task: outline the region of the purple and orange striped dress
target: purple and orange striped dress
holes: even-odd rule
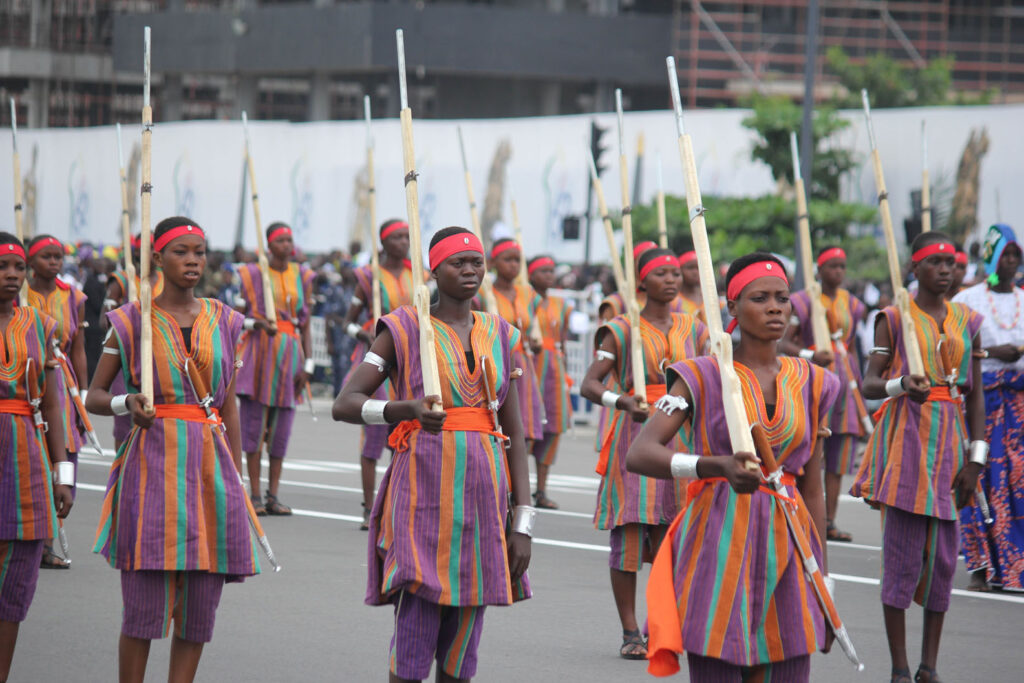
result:
[[[955,371],[955,384],[960,395],[971,391],[972,343],[981,326],[982,316],[962,304],[947,302],[942,328],[912,300],[911,309],[927,375],[933,389],[933,397],[923,404],[916,403],[906,395],[887,399],[876,414],[876,428],[868,442],[864,458],[850,493],[867,501],[892,506],[911,513],[949,520],[957,519],[952,481],[964,463],[967,438],[963,406],[960,400],[951,400],[944,388],[948,387],[947,377]],[[893,344],[886,379],[899,377],[909,373],[899,314],[897,307],[887,307],[878,323],[887,325]]]
[[[123,570],[204,571],[236,577],[259,574],[259,566],[250,532],[246,493],[233,461],[231,450],[223,432],[209,422],[159,417],[148,430],[134,426],[112,465],[93,551],[102,554],[112,567]],[[153,335],[154,403],[158,405],[198,406],[204,389],[212,394],[214,409],[222,406],[235,373],[235,352],[244,317],[215,299],[198,299],[202,308],[191,329],[191,352],[186,350],[182,332],[173,317],[154,305],[152,317]],[[139,392],[141,315],[138,304],[128,304],[107,314],[119,345],[122,375],[130,392]],[[189,365],[206,386],[193,388]]]
[[[597,471],[601,476],[594,519],[596,528],[605,530],[633,523],[660,525],[670,523],[675,516],[682,501],[683,488],[675,483],[635,474],[626,470],[626,455],[633,440],[644,424],[634,421],[627,411],[614,410],[602,436],[602,446]],[[647,399],[652,411],[659,392],[652,387],[661,386],[660,395],[664,394],[664,368],[677,361],[704,354],[708,339],[707,328],[695,317],[675,312],[672,316],[672,327],[667,335],[640,316],[645,376],[648,389]],[[616,365],[611,378],[614,392],[632,394],[631,331],[627,319],[620,316],[604,324],[595,338],[595,346],[599,348],[605,334],[610,334],[615,343]]]
[[[123,443],[132,427],[132,421],[130,416],[113,416],[113,437],[117,443]],[[128,285],[127,274],[122,270],[118,270],[111,276],[118,282],[121,289],[122,295],[118,305],[122,305],[128,302]],[[152,287],[152,297],[156,298],[162,293],[164,282],[162,272],[158,271],[156,280]],[[126,389],[120,374],[115,379],[110,389],[115,395],[125,393]],[[136,275],[135,280],[136,292],[140,292],[140,278]]]
[[[52,539],[58,526],[53,499],[50,459],[43,434],[36,430],[33,416],[0,411],[0,539],[26,541]],[[15,307],[10,321],[0,336],[3,352],[0,356],[0,400],[27,401],[28,379],[27,369],[30,361],[34,372],[38,372],[37,384],[33,389],[33,398],[42,396],[45,388],[46,361],[53,340],[58,333],[53,320],[33,307]]]
[[[653,573],[648,589],[649,605],[662,599],[676,609],[665,608],[669,623],[651,621],[651,659],[671,666],[680,652],[662,648],[662,634],[676,629],[684,651],[742,666],[751,666],[808,655],[825,643],[825,619],[803,570],[778,499],[762,489],[752,494],[737,494],[725,480],[698,480],[691,484],[691,498],[672,526],[655,562],[657,567],[670,560],[671,571]],[[781,367],[776,379],[776,409],[770,418],[758,381],[751,369],[734,362],[741,385],[748,420],[764,425],[778,463],[784,471],[798,477],[813,454],[819,426],[827,423],[828,414],[841,388],[835,375],[802,359],[779,356]],[[721,378],[716,358],[706,357],[673,364],[666,375],[670,387],[678,376],[687,384],[693,400],[693,419],[685,423],[679,435],[692,443],[693,454],[726,456],[732,453],[722,402]],[[818,562],[822,562],[822,544],[798,490],[792,485],[789,491],[798,503],[798,515]]]
[[[610,310],[613,317],[626,314],[625,297],[617,290],[601,301],[599,311],[607,306]],[[690,301],[680,294],[671,303],[669,308],[672,313],[684,313],[696,316],[702,310],[701,306]],[[642,310],[646,304],[646,290],[637,290],[636,295],[638,307]]]
[[[122,294],[120,304],[127,303],[129,290],[128,286],[127,273],[123,270],[119,269],[113,273],[111,277],[119,284]],[[155,282],[152,287],[152,293],[153,299],[162,293],[164,281],[162,272],[157,271],[157,277]],[[136,274],[135,281],[136,292],[140,292],[140,278]]]
[[[70,360],[72,343],[80,325],[80,316],[86,297],[83,292],[57,279],[55,288],[50,294],[43,294],[27,288],[27,302],[30,307],[35,308],[52,318],[56,323],[56,335],[60,349],[67,358],[67,367],[77,389],[79,386],[74,367]],[[66,383],[63,372],[59,369],[55,369],[60,387],[60,402],[65,438],[65,448],[70,453],[78,453],[85,440],[84,430],[79,421],[70,393],[71,387]]]
[[[504,531],[510,489],[508,466],[503,444],[487,433],[468,431],[444,431],[436,435],[420,430],[411,433],[407,446],[397,448],[383,479],[371,514],[367,605],[391,603],[403,589],[435,604],[457,606],[506,605],[530,595],[527,577],[512,586]],[[432,317],[444,408],[487,408],[487,401],[481,359],[486,357],[490,381],[494,383],[498,404],[504,403],[510,389],[510,373],[515,366],[512,349],[519,341],[520,332],[497,316],[476,311],[470,338],[475,369],[469,371],[465,350],[456,332],[443,322]],[[398,401],[424,397],[419,349],[419,330],[415,308],[404,306],[382,318],[377,327],[385,326],[393,336],[397,361],[390,374]]]
[[[550,295],[542,298],[537,308],[536,313],[543,338],[543,348],[534,358],[535,370],[544,405],[546,422],[543,428],[544,433],[560,434],[569,430],[572,417],[572,409],[570,399],[570,381],[566,368],[564,351],[560,347],[572,308],[561,298]]]
[[[514,285],[515,295],[511,300],[496,288],[493,290],[498,308],[497,312],[503,319],[516,327],[521,333],[518,344],[513,348],[513,365],[522,369],[524,374],[516,381],[516,386],[525,436],[527,440],[543,440],[544,426],[544,403],[540,390],[535,367],[535,358],[526,349],[530,327],[541,299],[539,295],[529,286]]]
[[[292,408],[298,403],[293,380],[305,361],[300,328],[310,318],[311,286],[314,274],[310,269],[290,262],[284,271],[270,270],[273,299],[278,323],[278,333],[272,336],[261,330],[248,330],[243,333],[236,354],[243,364],[237,376],[236,392],[240,396],[245,396],[265,406]],[[242,296],[246,303],[245,316],[266,320],[266,303],[260,271],[257,264],[243,264],[237,268]]]

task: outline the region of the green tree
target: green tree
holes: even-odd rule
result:
[[[885,54],[878,53],[856,62],[840,47],[834,45],[826,53],[826,64],[847,92],[835,98],[836,105],[842,107],[861,108],[860,89],[867,89],[871,96],[872,107],[877,108],[939,105],[949,103],[955,57],[950,55],[931,59],[924,68],[908,68]]]

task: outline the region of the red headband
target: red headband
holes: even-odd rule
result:
[[[678,257],[678,265],[682,266],[689,262],[697,259],[696,251],[689,251],[684,253]]]
[[[666,266],[673,266],[678,267],[678,259],[668,254],[663,255],[654,257],[641,268],[639,275],[641,281],[645,279],[647,275],[651,273],[655,269]]]
[[[408,229],[408,223],[401,221],[394,221],[386,226],[380,233],[380,240],[382,241],[395,231],[401,229]]]
[[[445,260],[455,254],[467,251],[473,251],[484,255],[484,249],[479,239],[473,234],[468,232],[464,233],[460,232],[449,236],[441,240],[429,250],[429,267],[432,272]]]
[[[268,244],[272,242],[276,239],[283,236],[291,236],[292,232],[290,228],[286,226],[282,226],[275,229],[268,235],[267,240]]]
[[[784,270],[779,264],[772,261],[760,261],[748,265],[732,278],[727,288],[727,300],[736,300],[746,286],[755,280],[764,277],[776,277],[788,283]]]
[[[520,248],[518,243],[513,240],[509,240],[509,241],[501,243],[493,247],[490,256],[491,259],[495,259],[499,254],[509,249],[514,249],[519,250]]]
[[[653,248],[657,248],[658,246],[655,242],[651,241],[644,241],[634,247],[633,252],[633,256],[634,260],[638,259],[643,253]]]
[[[962,251],[957,251],[955,259],[957,264],[963,265],[967,265],[969,261],[968,254]]]
[[[912,263],[916,264],[928,257],[935,254],[946,254],[955,255],[956,249],[953,244],[946,242],[939,242],[923,247],[912,254]]]
[[[553,267],[556,265],[552,258],[546,257],[541,257],[536,259],[527,266],[528,274],[532,275],[535,270],[545,267]]]
[[[30,246],[28,253],[28,257],[31,258],[42,249],[49,246],[56,246],[62,249],[63,253],[63,247],[60,241],[52,237],[47,237],[42,239]]]
[[[136,249],[141,249],[141,234],[131,237],[130,244],[131,248]]]
[[[845,259],[847,258],[845,251],[841,248],[837,247],[833,247],[822,252],[817,259],[817,265],[819,268],[824,265],[827,261],[838,258]]]
[[[188,235],[195,235],[205,239],[205,235],[200,227],[192,225],[182,225],[170,229],[159,237],[155,242],[153,247],[155,251],[160,251],[172,241],[177,238]]]
[[[14,243],[10,243],[5,245],[0,246],[0,255],[5,254],[12,254],[18,256],[23,260],[27,260],[26,257],[25,252],[22,246]]]

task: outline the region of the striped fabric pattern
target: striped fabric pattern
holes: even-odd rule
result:
[[[960,402],[934,401],[917,404],[904,395],[893,399],[887,399],[877,415],[876,428],[868,442],[863,460],[850,493],[866,500],[896,507],[906,511],[947,520],[957,519],[952,488],[953,479],[963,464],[967,437],[963,406]],[[945,319],[941,331],[932,317],[911,301],[911,309],[928,379],[933,386],[945,385],[945,367],[955,368],[958,374],[956,383],[962,396],[971,390],[971,355],[972,341],[980,328],[981,316],[962,304],[947,302]],[[890,307],[883,310],[884,319],[894,344],[886,379],[909,373],[898,309]],[[939,339],[944,338],[940,357]]]
[[[630,445],[642,426],[623,411],[616,410],[611,413],[602,440],[612,439],[606,474],[602,476],[598,491],[594,522],[597,529],[610,529],[629,523],[668,524],[674,518],[683,499],[683,487],[675,482],[650,478],[627,472],[625,459]],[[677,313],[672,315],[672,326],[667,336],[641,316],[641,333],[646,381],[648,385],[665,383],[663,369],[671,363],[696,356],[704,352],[708,338],[706,327],[692,316]],[[611,378],[615,393],[625,393],[632,390],[632,366],[630,358],[630,326],[623,315],[604,324],[595,338],[595,346],[599,347],[606,333],[615,341],[616,367]],[[678,449],[685,450],[681,442]]]
[[[824,641],[824,616],[804,575],[778,499],[761,491],[747,495],[737,495],[726,482],[705,484],[690,501],[673,526],[674,532],[661,547],[672,556],[672,580],[684,651],[744,666],[780,661],[815,652]],[[782,356],[776,381],[777,401],[773,419],[769,419],[759,383],[751,370],[738,363],[734,365],[740,379],[748,419],[764,425],[781,469],[797,476],[812,455],[819,425],[824,423],[840,389],[836,376],[801,359]],[[694,400],[694,419],[682,427],[696,454],[724,456],[732,452],[722,405],[721,380],[716,359],[706,357],[677,363],[669,369],[667,382],[671,387],[677,375],[687,384]],[[798,501],[798,518],[810,540],[815,555],[821,563],[821,543],[798,490],[791,492]]]
[[[397,450],[383,478],[371,515],[367,604],[391,603],[403,589],[435,604],[457,606],[506,605],[530,595],[527,578],[514,591],[509,570],[504,529],[509,495],[509,476],[505,450],[494,438],[482,433],[454,431],[433,434],[420,430],[413,432],[408,448]],[[469,372],[463,347],[456,332],[440,320],[432,317],[444,407],[487,407],[481,357],[488,357],[488,370],[500,405],[507,399],[513,362],[511,348],[519,342],[519,331],[492,314],[475,312],[470,342],[475,360],[474,372]],[[391,374],[398,401],[424,397],[419,349],[419,331],[415,309],[405,306],[381,319],[394,339],[397,360]]]
[[[83,292],[58,280],[58,284],[50,294],[42,294],[28,287],[27,294],[27,302],[30,307],[35,308],[52,318],[56,324],[56,333],[61,350],[68,358],[67,366],[78,388],[78,379],[75,375],[74,365],[70,362],[71,346],[80,324],[79,314],[86,297]],[[78,453],[85,440],[83,429],[80,425],[70,393],[70,388],[65,381],[64,374],[59,369],[55,369],[60,387],[60,401],[65,439],[65,448],[70,453]]]
[[[43,435],[37,432],[32,417],[0,413],[0,540],[32,540],[53,538],[57,523],[53,499],[49,456]],[[4,352],[0,355],[0,398],[7,399],[27,400],[26,368],[29,360],[38,374],[37,396],[42,396],[45,388],[45,374],[51,370],[45,367],[46,357],[57,332],[55,322],[32,307],[15,307],[10,321],[0,337]]]
[[[290,262],[284,271],[269,270],[277,319],[289,321],[297,328],[295,336],[280,331],[272,336],[261,330],[250,330],[243,333],[237,349],[237,357],[244,363],[238,374],[236,389],[238,395],[247,396],[266,406],[293,408],[297,402],[293,379],[305,360],[298,328],[310,318],[311,286],[314,275],[310,269]],[[267,311],[261,276],[258,264],[244,264],[237,267],[242,297],[246,301],[245,316],[266,320]]]
[[[617,290],[601,301],[599,311],[607,306],[610,307],[612,317],[626,314],[625,297]],[[673,313],[684,313],[696,316],[702,307],[686,299],[680,293],[670,305],[670,311]],[[638,307],[642,310],[646,304],[646,291],[637,289],[636,295]]]
[[[859,384],[863,382],[856,354],[856,325],[866,317],[866,306],[846,290],[839,288],[834,298],[821,294],[821,301],[825,309],[829,328],[833,332],[842,330],[841,342],[852,356],[849,363],[840,362],[837,355],[837,361],[830,369],[839,376],[843,390],[833,409],[830,426],[834,434],[865,435],[858,415],[854,395],[848,384],[852,378]],[[800,343],[806,348],[813,348],[813,336],[810,315],[810,300],[805,290],[798,290],[791,295],[793,313],[800,322]]]
[[[203,571],[246,577],[260,572],[253,542],[250,536],[246,496],[224,433],[204,423],[160,418],[148,429],[133,427],[112,464],[101,512],[94,551],[103,555],[112,567],[124,570]],[[186,351],[180,328],[170,314],[153,305],[153,352],[155,404],[199,405],[199,398],[194,390],[184,363],[194,364],[217,408],[223,405],[234,371],[234,352],[244,318],[217,300],[200,298],[201,310],[191,329],[191,353]],[[129,392],[139,392],[141,313],[137,304],[128,304],[107,314],[118,342],[123,376]]]
[[[569,430],[572,414],[569,385],[566,370],[564,353],[554,349],[553,344],[560,344],[572,309],[563,299],[550,295],[541,299],[536,311],[545,346],[534,358],[535,370],[544,405],[546,422],[543,428],[544,433],[560,434]]]
[[[535,367],[536,358],[526,352],[525,347],[528,343],[528,335],[533,318],[540,303],[540,296],[529,286],[515,285],[515,297],[511,300],[497,289],[493,290],[500,316],[521,331],[520,342],[514,346],[512,358],[513,366],[523,369],[523,375],[517,380],[515,385],[519,398],[520,411],[526,440],[538,440],[543,438],[544,426],[544,404]]]
[[[118,269],[112,276],[119,284],[122,293],[120,303],[127,303],[129,290],[128,285],[127,275],[124,270]],[[152,295],[154,298],[162,294],[164,281],[162,272],[158,271],[155,283],[152,288]],[[140,277],[136,275],[135,280],[136,292],[140,292]]]

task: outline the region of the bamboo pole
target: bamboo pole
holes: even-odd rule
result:
[[[264,237],[260,213],[259,197],[254,170],[254,164],[251,152],[251,145],[247,120],[247,113],[243,110],[242,115],[243,130],[245,142],[245,157],[250,186],[257,248],[257,259],[261,277],[266,320],[272,325],[276,325],[277,320],[275,300],[269,270],[269,265],[264,244]]]
[[[22,181],[20,167],[20,157],[17,144],[17,116],[15,100],[12,96],[9,100],[11,116],[12,148],[13,180],[15,232],[18,239],[24,244],[25,237],[24,232],[22,194]],[[19,305],[27,306],[27,292],[28,280],[26,276],[19,293]]]
[[[633,243],[627,157],[625,147],[622,102],[622,94],[620,89],[616,89],[615,94],[619,151],[619,171],[622,207],[622,227],[624,238],[624,248],[623,263],[627,290],[622,293],[626,303],[628,320],[631,329],[630,338],[630,346],[633,389],[638,405],[646,408],[646,382],[640,324],[640,312],[636,296],[636,270],[633,255]]]
[[[516,201],[514,195],[510,195],[510,208],[515,238],[520,250],[520,264],[519,273],[516,278],[515,284],[524,287],[530,288],[526,260],[525,249]],[[543,342],[543,335],[541,330],[538,316],[535,314],[531,319],[527,337],[537,346],[541,346]]]
[[[128,291],[125,294],[129,302],[138,301],[138,291],[136,283],[136,272],[132,256],[130,218],[128,206],[128,194],[126,170],[125,168],[120,123],[116,125],[122,210],[121,215],[121,227],[122,249]]]
[[[794,187],[796,196],[798,233],[805,290],[810,302],[810,319],[813,342],[817,350],[831,350],[832,344],[825,310],[821,300],[822,288],[815,275],[808,211],[804,181],[801,173],[799,152],[796,133],[790,132],[790,142],[794,174]]]
[[[668,249],[667,221],[666,212],[661,153],[657,153],[657,180],[658,186],[656,197],[657,220],[658,224],[659,240],[660,247],[664,249]]]
[[[144,84],[142,118],[140,223],[141,231],[140,262],[140,290],[139,294],[141,311],[141,362],[140,389],[148,404],[149,409],[153,411],[154,399],[152,335],[152,284],[150,280],[150,262],[152,250],[151,229],[151,191],[152,111],[150,100],[151,68],[151,29],[147,25],[144,29]]]
[[[608,245],[613,274],[617,290],[621,293],[628,291],[621,261],[618,256],[618,251],[614,238],[614,231],[607,205],[602,183],[598,175],[594,158],[591,150],[587,148],[587,157],[592,183],[597,200]]]
[[[932,228],[932,211],[930,197],[930,183],[928,157],[928,149],[926,133],[926,121],[922,119],[921,126],[922,148],[922,177],[921,200],[921,212],[922,232],[930,232]]]
[[[691,230],[700,276],[701,290],[711,353],[716,358],[721,376],[723,407],[733,452],[756,452],[744,404],[741,386],[733,364],[731,336],[723,330],[720,312],[717,307],[718,297],[714,268],[709,243],[691,138],[684,130],[677,72],[674,57],[667,57],[666,62],[671,93],[675,114],[679,151],[684,174]],[[748,461],[747,466],[752,472],[758,470],[757,465]]]
[[[418,204],[418,187],[412,124],[412,113],[408,103],[403,29],[396,29],[396,36],[401,108],[400,114],[403,154],[404,181],[409,227],[413,288],[413,302],[416,308],[419,328],[419,348],[423,378],[424,396],[442,396],[435,345],[433,324],[430,317],[430,294],[424,279],[422,246]],[[435,402],[433,409],[441,410],[442,406]],[[483,282],[487,282],[485,274]]]
[[[461,127],[457,125],[457,132],[464,178],[469,205],[471,221],[471,229],[479,240],[484,243],[477,204],[476,204],[471,175],[469,171]],[[489,275],[485,273],[480,288],[480,294],[487,312],[497,314],[498,310]]]
[[[924,376],[925,372],[923,358],[916,333],[916,327],[911,316],[910,299],[909,294],[903,284],[902,270],[899,259],[883,170],[872,123],[869,97],[866,89],[862,89],[861,93],[871,151],[871,158],[878,196],[879,209],[884,231],[891,283],[894,294],[895,305],[899,308],[904,347],[906,351],[909,374],[913,376]]]
[[[368,206],[369,227],[368,231],[371,257],[372,284],[371,289],[371,308],[374,327],[382,314],[380,285],[381,279],[377,226],[374,153],[374,140],[372,135],[371,118],[371,105],[369,96],[364,94],[364,113],[366,125],[366,150],[367,158]]]

